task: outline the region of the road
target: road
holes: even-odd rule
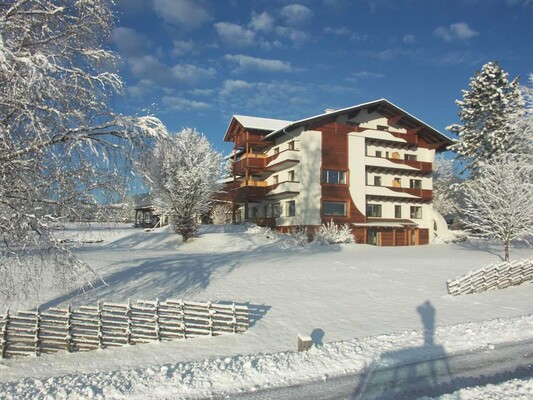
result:
[[[223,398],[255,400],[293,399],[297,400],[330,399],[370,400],[375,399],[385,400],[414,399],[424,396],[434,397],[468,387],[502,382],[514,378],[533,377],[533,340],[501,344],[464,353],[448,355],[441,346],[432,346],[432,357],[424,359],[417,359],[417,349],[408,349],[383,354],[381,358],[364,370],[352,374],[308,382],[295,386],[274,388],[226,396]]]

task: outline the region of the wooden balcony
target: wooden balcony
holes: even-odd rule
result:
[[[270,141],[261,140],[265,137],[259,134],[253,134],[247,131],[246,131],[234,136],[235,147],[243,147],[250,146],[260,148],[268,147],[274,143]]]
[[[246,169],[253,171],[260,171],[265,169],[268,159],[266,155],[262,154],[246,153],[242,155],[240,160],[236,161],[233,165],[233,170],[234,174],[239,175],[244,175]]]
[[[405,165],[415,168],[423,172],[432,172],[432,164],[431,162],[427,162],[410,160],[406,160],[389,158],[388,160],[392,161],[393,163]]]
[[[240,202],[248,201],[252,202],[257,201],[263,201],[270,188],[266,181],[258,181],[248,180],[246,181],[240,182],[240,187],[233,189],[235,201]]]

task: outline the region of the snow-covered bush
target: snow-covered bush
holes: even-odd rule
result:
[[[228,204],[215,204],[212,208],[210,215],[213,224],[222,225],[231,223],[232,211],[232,207]]]
[[[299,227],[301,228],[296,228],[292,230],[290,234],[280,244],[280,248],[287,248],[304,247],[309,245],[309,240],[308,229]]]
[[[340,243],[355,243],[355,239],[352,232],[351,228],[348,223],[341,226],[336,224],[332,221],[328,222],[330,223],[322,224],[315,233],[315,242],[321,245],[326,245]]]
[[[468,237],[467,233],[460,231],[453,231],[449,230],[445,235],[440,235],[434,238],[433,243],[458,243],[466,241]]]
[[[255,225],[248,226],[247,233],[258,234],[270,240],[274,240],[278,238],[278,235],[271,228],[267,227],[263,227]]]

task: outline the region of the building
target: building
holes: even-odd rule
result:
[[[135,214],[134,221],[134,228],[142,227],[140,228],[150,229],[156,227],[160,227],[168,224],[168,218],[167,218],[156,213],[155,208],[153,205],[152,197],[147,193],[138,195],[134,197],[134,210]]]
[[[347,223],[352,224],[358,243],[393,246],[427,244],[434,235],[446,228],[445,220],[432,208],[432,166],[436,152],[444,150],[453,141],[430,126],[385,99],[382,99],[339,110],[328,110],[323,114],[293,122],[280,120],[234,115],[223,140],[234,143],[233,164],[234,181],[225,188],[231,195],[239,219],[275,227],[279,231],[286,232],[297,226],[315,227],[331,220],[340,224]]]

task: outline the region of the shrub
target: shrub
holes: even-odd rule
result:
[[[280,243],[280,247],[285,248],[304,247],[309,244],[309,238],[307,229],[301,227],[293,229],[288,237]]]
[[[322,224],[315,234],[315,240],[318,244],[322,245],[326,245],[340,243],[355,243],[355,239],[352,232],[351,228],[349,224],[345,224],[341,226],[337,225],[332,221],[328,222],[330,223]]]

